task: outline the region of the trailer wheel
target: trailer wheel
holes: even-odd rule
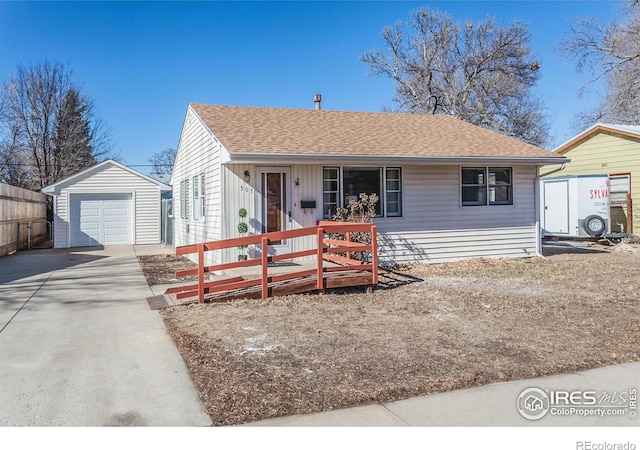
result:
[[[604,233],[606,225],[605,221],[600,216],[592,215],[587,217],[584,221],[583,226],[586,232],[591,236],[598,236]]]

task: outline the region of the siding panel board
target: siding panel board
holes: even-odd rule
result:
[[[172,178],[174,205],[174,246],[180,246],[222,239],[222,229],[226,226],[222,223],[228,216],[224,211],[223,205],[232,193],[222,189],[222,181],[220,159],[221,145],[215,141],[211,134],[204,126],[197,116],[189,108],[185,120],[177,151]],[[200,174],[204,174],[205,180],[205,218],[198,220],[193,218],[193,206],[192,189],[193,177]],[[180,206],[181,184],[183,180],[188,180],[189,189],[187,195],[188,219],[182,219],[180,215]],[[215,264],[220,262],[221,258],[218,252],[210,252],[207,256],[206,264]],[[197,255],[191,255],[190,259],[197,261]]]

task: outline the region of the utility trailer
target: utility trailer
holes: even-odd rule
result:
[[[608,175],[590,175],[564,176],[545,178],[540,179],[542,237],[570,238],[590,238],[599,237],[607,233],[609,221],[609,180]]]

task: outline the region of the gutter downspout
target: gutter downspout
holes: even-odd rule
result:
[[[540,165],[537,170],[538,173],[535,180],[535,192],[536,214],[536,239],[537,243],[536,250],[536,256],[538,257],[545,258],[542,253],[542,229],[540,221],[541,221],[541,210],[542,206],[541,204],[540,179],[547,176],[561,171],[565,169],[568,161],[562,163],[560,167],[551,171],[541,175],[539,172]]]
[[[542,175],[538,174],[537,177],[538,180],[543,177],[556,173],[565,169],[566,167],[567,162],[563,162],[560,167]]]

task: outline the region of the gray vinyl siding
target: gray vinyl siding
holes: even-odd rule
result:
[[[223,198],[231,193],[222,191],[222,177],[220,160],[221,146],[193,112],[189,108],[184,124],[178,147],[172,178],[174,209],[174,243],[175,247],[222,239],[222,208]],[[205,214],[203,219],[194,219],[192,195],[193,183],[193,177],[200,174],[204,174],[205,182]],[[182,219],[180,215],[181,183],[187,179],[189,188],[187,199],[189,219]],[[217,252],[209,252],[206,264],[214,264],[220,262],[221,255]],[[191,259],[196,260],[195,255],[191,255]]]
[[[70,183],[57,186],[54,199],[55,204],[54,215],[54,242],[56,248],[69,248],[69,224],[70,216],[68,203],[71,195],[80,194],[132,193],[134,219],[133,244],[160,244],[160,204],[161,192],[158,185],[148,180],[114,165],[105,165],[73,179]]]
[[[537,248],[535,184],[537,170],[535,166],[503,166],[513,168],[513,205],[471,206],[461,206],[460,195],[460,166],[402,166],[403,217],[375,218],[378,234],[379,257],[384,264],[418,262],[444,262],[479,257],[518,257],[535,256]],[[312,226],[322,219],[322,166],[292,166],[293,219],[296,227]],[[317,200],[317,210],[304,212],[299,206],[301,200]],[[314,243],[310,239],[297,241],[293,251],[313,247]],[[294,186],[297,178],[301,180],[300,186]]]
[[[513,166],[513,205],[471,206],[460,206],[460,166],[408,166],[403,169],[404,187],[404,217],[376,219],[379,236],[380,259],[387,262],[443,262],[478,257],[510,257],[535,256],[537,247],[535,186],[536,166]]]

